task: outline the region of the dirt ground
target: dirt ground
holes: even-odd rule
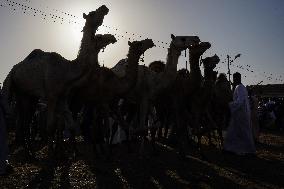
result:
[[[167,188],[171,189],[176,188],[284,188],[284,133],[279,131],[275,132],[267,131],[261,134],[259,144],[257,144],[257,157],[243,157],[227,154],[223,154],[219,149],[204,145],[204,154],[202,157],[193,147],[189,148],[185,159],[181,159],[176,150],[168,145],[164,142],[157,142],[159,153],[155,155],[148,154],[144,157],[139,156],[134,145],[134,153],[126,153],[126,149],[125,145],[115,146],[112,159],[106,160],[103,158],[95,157],[91,146],[79,144],[80,156],[75,159],[66,157],[65,161],[58,162],[47,160],[43,152],[38,152],[37,159],[29,163],[23,158],[23,154],[18,150],[12,151],[10,163],[14,166],[14,173],[8,176],[0,177],[0,189],[9,188],[97,188],[101,189],[108,188]]]

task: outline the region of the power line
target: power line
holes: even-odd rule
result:
[[[63,16],[59,16],[56,14],[49,13],[45,11],[17,2],[10,0],[3,0],[1,1],[6,1],[7,5],[13,8],[12,10],[16,12],[16,8],[21,9],[25,15],[26,14],[31,13],[31,15],[35,17],[39,15],[42,19],[47,20],[47,18],[51,19],[54,23],[58,21],[62,25],[64,21],[65,22],[69,24],[75,24],[79,25],[80,24],[78,20],[82,20],[82,18],[80,18],[68,12],[66,12],[56,9],[51,9],[65,16],[70,17],[69,19],[64,18]],[[139,34],[136,34],[132,32],[127,31],[123,31],[117,28],[102,24],[102,27],[109,29],[111,29],[114,31],[120,31],[121,35],[117,34],[114,34],[115,36],[120,38],[124,38],[128,40],[133,40],[131,39],[137,38],[141,39],[143,35]],[[159,40],[152,39],[156,45],[156,47],[165,49],[169,48],[168,47],[164,45],[170,45],[168,44],[170,43]],[[47,5],[46,8],[50,8]],[[26,1],[29,2],[31,1]]]
[[[61,24],[65,23],[78,25],[80,24],[79,20],[83,20],[80,18],[68,12],[66,12],[56,9],[51,9],[58,13],[63,14],[63,16],[59,16],[58,14],[53,14],[49,12],[38,9],[35,8],[22,3],[17,2],[10,0],[1,0],[7,3],[5,4],[7,5],[1,4],[0,3],[0,7],[5,8],[9,8],[13,11],[17,11],[15,10],[18,9],[22,10],[24,14],[29,14],[35,17],[38,16],[44,20],[46,20],[50,19],[53,23],[57,22]],[[247,72],[251,73],[255,73],[264,77],[269,81],[275,80],[276,81],[283,82],[283,78],[280,74],[280,77],[271,77],[274,75],[270,73],[267,76],[267,73],[258,71],[252,69],[252,66],[248,65],[243,66],[241,65],[235,65],[231,63],[229,64],[232,65],[232,66]],[[127,31],[123,31],[115,27],[110,26],[103,24],[102,23],[102,27],[118,32],[116,31],[119,31],[124,34],[119,34],[115,33],[114,35],[119,39],[117,40],[124,39],[130,40],[136,38],[142,39],[142,35]],[[159,40],[153,40],[155,44],[159,44],[156,47],[165,49],[169,43]],[[22,0],[29,3],[31,2],[28,0]],[[186,54],[181,56],[186,57]],[[47,5],[46,8],[50,9]],[[255,78],[258,75],[254,75]],[[71,17],[69,18],[64,18],[66,17]],[[221,67],[222,66],[218,66],[218,68]]]

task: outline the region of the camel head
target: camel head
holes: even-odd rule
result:
[[[153,61],[153,62],[149,64],[149,69],[157,73],[163,72],[165,68],[165,63],[162,61]]]
[[[109,10],[105,5],[103,5],[94,11],[89,12],[89,13],[87,16],[84,12],[83,14],[83,17],[86,21],[85,25],[84,30],[86,26],[92,29],[97,30],[98,27],[102,25],[104,18],[107,14],[108,14]]]
[[[198,36],[174,36],[172,33],[171,35],[171,39],[172,39],[171,43],[171,47],[173,47],[178,50],[181,51],[185,50],[190,47],[190,46],[200,42],[200,40]]]
[[[95,49],[99,49],[99,50],[103,49],[110,44],[113,44],[117,42],[116,38],[113,35],[109,34],[97,34],[97,36],[96,34],[94,38],[95,42]]]
[[[199,57],[207,50],[211,47],[211,44],[208,42],[199,42],[201,43],[197,43],[189,47],[190,54]]]
[[[136,52],[136,54],[141,56],[145,51],[155,46],[155,45],[152,40],[153,39],[144,39],[146,40],[136,41],[131,42],[129,41],[128,43],[130,51],[132,51]]]
[[[204,59],[202,59],[202,63],[203,63],[205,69],[212,70],[214,69],[219,62],[220,61],[219,57],[215,54],[215,55],[211,57],[207,57]]]

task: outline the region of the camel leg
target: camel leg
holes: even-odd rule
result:
[[[200,119],[201,117],[199,113],[196,113],[194,119],[194,128],[196,129],[197,143],[197,147],[199,152],[202,153],[202,141],[201,143],[202,137],[201,124]]]
[[[178,143],[180,156],[183,158],[185,157],[185,143],[187,140],[187,134],[188,136],[187,132],[186,125],[184,121],[183,116],[181,114],[183,113],[180,113],[179,119],[181,120],[178,123],[178,130],[177,134],[178,138]]]
[[[122,128],[126,135],[126,142],[125,140],[127,147],[128,153],[131,153],[132,152],[130,139],[129,124],[128,124],[126,119],[125,121],[120,111],[116,112],[116,114],[118,123],[122,126]]]
[[[162,112],[161,108],[157,108],[157,112],[158,118],[160,122],[159,126],[157,127],[155,135],[156,134],[157,134],[157,138],[160,139],[163,137],[163,128],[165,128],[165,122],[166,124],[165,118],[166,120],[164,113],[165,112]],[[160,105],[156,106],[159,107],[159,106]]]
[[[147,118],[148,112],[149,104],[148,100],[144,98],[141,103],[140,105],[139,116],[139,131],[143,131],[141,132],[144,133],[146,136],[147,134],[147,130],[145,126]]]
[[[94,109],[93,114],[93,124],[94,130],[93,128],[94,134],[94,147],[97,157],[99,157],[105,155],[104,142],[104,138],[105,134],[103,128],[103,119],[104,119],[101,113],[101,108],[99,112],[98,109]]]
[[[54,150],[53,145],[55,134],[56,129],[55,125],[56,121],[55,115],[56,111],[56,101],[58,100],[53,99],[48,101],[47,112],[47,126],[48,144],[48,151],[49,155],[54,155]]]
[[[132,153],[131,143],[130,138],[130,134],[129,125],[126,121],[122,120],[123,121],[122,126],[123,124],[123,129],[126,135],[126,142],[125,140],[127,147],[127,149],[128,153]]]
[[[93,109],[92,112],[91,120],[93,121],[91,121],[92,139],[94,152],[95,158],[99,158],[101,154],[100,153],[98,139],[97,140],[98,124],[99,124],[98,121],[97,109]]]
[[[32,158],[33,153],[32,152],[32,145],[30,131],[31,127],[32,115],[34,112],[33,107],[32,109],[33,103],[32,98],[31,98],[27,96],[20,96],[22,97],[18,97],[18,116],[19,114],[18,121],[16,135],[17,135],[16,138],[18,141],[24,143],[22,144],[24,148],[28,158]]]
[[[111,115],[110,114],[110,106],[109,108],[108,104],[103,104],[102,107],[101,111],[102,113],[102,120],[101,131],[103,135],[102,142],[103,143],[102,146],[105,147],[106,154],[107,158],[110,158],[111,156],[111,142],[110,144],[109,139],[111,136],[110,126],[111,127],[110,121],[109,119]],[[107,140],[104,140],[105,139]]]
[[[212,142],[212,132],[215,132],[213,131],[209,131],[208,134],[208,138],[209,142],[208,140],[209,146],[213,146],[212,147],[214,146]]]
[[[180,99],[175,99],[174,102],[174,108],[176,124],[176,128],[177,142],[179,150],[179,154],[183,159],[185,156],[185,137],[187,134],[186,130],[185,117],[185,109],[183,105],[182,107],[182,103],[178,100]]]
[[[220,142],[219,141],[219,146],[222,151],[223,145],[223,135],[222,131],[225,123],[225,117],[221,117],[223,118],[220,120],[219,119],[219,124],[217,124],[217,130]]]
[[[194,117],[193,118],[193,123],[192,125],[195,133],[197,137],[197,146],[199,153],[201,150],[201,140],[202,136],[201,132],[200,117],[198,113],[195,113]]]
[[[78,149],[77,148],[75,136],[76,136],[75,127],[74,121],[73,120],[71,116],[71,114],[67,115],[65,115],[64,120],[66,120],[67,124],[64,124],[65,128],[67,125],[67,127],[70,132],[70,138],[69,140],[72,148],[73,154],[73,158],[75,158],[79,153]],[[62,134],[64,129],[64,127],[61,132]]]
[[[22,100],[18,99],[17,100],[17,115],[16,124],[16,128],[15,135],[16,133],[15,140],[15,144],[16,146],[21,145],[19,146],[24,146],[25,141],[24,130],[24,125],[23,120],[24,122],[24,117],[23,112],[27,111],[24,109],[24,105],[22,104]]]
[[[61,100],[59,106],[59,112],[62,124],[57,127],[62,138],[61,139],[59,138],[60,141],[62,141],[63,137],[62,132],[63,134],[64,129],[67,129],[70,133],[69,141],[72,149],[73,158],[75,158],[79,153],[76,144],[75,134],[76,136],[75,129],[75,124],[71,111],[70,111],[66,100]]]
[[[151,145],[153,150],[153,154],[155,155],[159,153],[158,152],[156,146],[156,136],[157,128],[154,127],[150,129],[151,141]]]
[[[230,117],[226,115],[226,113],[224,113],[225,115],[224,114],[223,121],[223,125],[219,127],[219,135],[221,138],[221,147],[223,148],[224,143],[223,130],[223,129],[227,128],[227,125],[229,125],[229,121]]]
[[[147,131],[147,128],[146,123],[148,112],[148,103],[147,98],[143,98],[140,104],[139,109],[139,122],[138,127],[134,133],[138,135],[142,136],[142,139],[139,150],[140,154],[144,153],[145,151],[145,143],[148,129]]]
[[[222,128],[218,127],[217,131],[219,136],[220,141],[219,146],[222,151],[223,145],[223,139]]]
[[[206,114],[207,120],[208,118],[208,122],[209,126],[208,124],[209,131],[210,130],[214,131],[215,128],[219,128],[218,127],[211,114],[207,111]],[[214,145],[212,143],[211,136],[211,132],[209,132],[209,144],[210,144]],[[214,129],[211,129],[212,128]]]
[[[63,141],[63,131],[65,127],[65,120],[64,115],[60,113],[59,115],[56,115],[56,128],[57,128],[54,134],[55,134],[55,147],[54,151],[56,156],[55,158],[58,160],[63,160],[65,156],[64,152]]]
[[[168,138],[169,125],[170,123],[169,119],[166,119],[164,125],[164,136],[163,134],[164,138]]]
[[[158,140],[159,139],[163,138],[162,137],[162,135],[163,125],[164,125],[163,120],[160,125],[156,130]]]
[[[185,156],[184,142],[184,137],[186,133],[185,132],[185,127],[183,117],[184,119],[184,113],[182,107],[179,103],[181,103],[177,100],[179,99],[175,99],[173,103],[174,109],[174,114],[176,126],[176,130],[174,130],[173,128],[172,133],[175,132],[177,137],[177,142],[179,154],[183,159]]]
[[[35,145],[34,142],[36,129],[34,125],[32,123],[32,119],[35,112],[35,108],[36,100],[32,98],[30,98],[28,102],[30,103],[28,107],[29,107],[25,115],[25,123],[27,130],[27,145],[29,152],[31,156],[31,158],[34,158],[35,155],[34,150]]]
[[[113,142],[116,131],[117,133],[118,128],[118,124],[116,123],[114,123],[111,127],[110,138],[109,142],[110,150],[110,154],[114,153],[112,152],[113,150]]]
[[[197,137],[198,141],[198,149],[200,152],[201,154],[202,152],[202,145],[201,141],[202,139],[202,135],[199,134]]]
[[[80,124],[81,133],[83,136],[85,142],[87,143],[91,143],[92,141],[92,136],[91,132],[92,128],[91,127],[93,119],[93,108],[90,106],[85,105],[84,109],[83,110],[83,120],[81,126]]]

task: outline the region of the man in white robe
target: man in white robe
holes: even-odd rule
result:
[[[233,76],[234,86],[236,86],[234,91],[233,100],[230,104],[231,115],[230,124],[227,130],[227,133],[225,139],[224,146],[224,150],[230,152],[234,153],[238,155],[255,154],[255,147],[252,130],[251,121],[251,115],[247,89],[245,87],[241,82],[241,74],[237,72]]]

